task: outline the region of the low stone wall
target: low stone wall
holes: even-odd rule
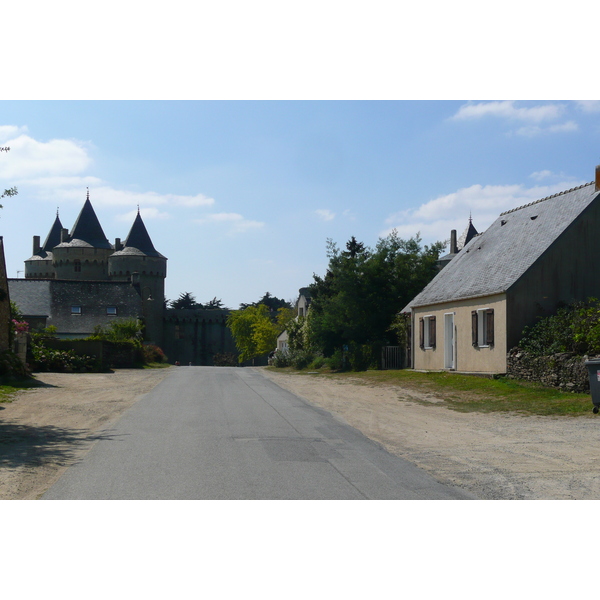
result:
[[[582,357],[569,353],[563,353],[540,357],[531,355],[519,348],[514,348],[508,353],[507,362],[507,377],[529,381],[539,382],[544,385],[567,391],[586,393],[590,391],[588,372],[585,362],[589,358],[586,356]]]

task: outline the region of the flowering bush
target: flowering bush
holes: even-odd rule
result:
[[[144,362],[147,364],[154,363],[166,363],[168,359],[162,350],[162,349],[155,345],[143,345]]]
[[[28,322],[24,321],[19,321],[15,319],[12,319],[12,324],[13,330],[17,333],[27,333],[29,330],[29,326]]]
[[[41,371],[49,371],[56,372],[89,370],[90,371],[97,370],[97,362],[96,357],[90,356],[78,355],[72,350],[58,350],[47,348],[41,344],[32,344],[31,349],[33,360],[32,366],[34,370]]]

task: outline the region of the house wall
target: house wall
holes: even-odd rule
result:
[[[516,346],[520,341],[524,327],[534,325],[539,317],[554,314],[561,303],[569,304],[575,301],[583,301],[590,297],[600,298],[600,278],[598,274],[600,267],[600,236],[598,230],[600,219],[600,202],[596,201],[591,204],[540,257],[510,289],[507,294],[509,323],[508,332],[508,349]]]
[[[507,340],[506,335],[506,295],[498,294],[489,297],[415,308],[412,313],[413,349],[413,365],[416,370],[445,370],[445,327],[444,314],[454,313],[455,357],[455,370],[463,372],[506,373]],[[485,309],[494,309],[494,345],[487,347],[474,347],[472,343],[472,310]],[[436,316],[436,346],[432,349],[421,349],[419,344],[420,338],[419,319],[425,316]]]
[[[92,334],[97,325],[108,326],[114,321],[135,319],[142,317],[142,305],[141,298],[132,285],[126,282],[90,281],[86,282],[72,281],[62,281],[50,280],[51,298],[50,317],[47,321],[47,325],[56,325],[59,337],[70,338],[85,337]],[[81,314],[75,315],[70,312],[73,305],[81,306]],[[108,315],[106,310],[109,306],[117,308],[117,316]]]

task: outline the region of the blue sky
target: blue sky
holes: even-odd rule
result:
[[[324,274],[327,262],[325,251],[327,237],[342,245],[352,236],[371,246],[393,229],[406,238],[420,233],[424,243],[448,239],[451,228],[463,232],[470,214],[479,231],[490,225],[500,212],[592,180],[595,166],[600,163],[600,102],[588,101],[231,101],[39,101],[0,102],[0,143],[12,149],[0,157],[0,187],[18,186],[19,196],[6,200],[0,216],[9,277],[22,276],[23,261],[32,254],[32,235],[46,237],[58,208],[63,225],[71,229],[89,190],[90,197],[109,240],[126,237],[138,206],[157,249],[168,258],[167,298],[173,299],[188,290],[201,302],[217,297],[230,307],[257,300],[265,292],[293,301],[299,288],[311,283],[313,273]]]

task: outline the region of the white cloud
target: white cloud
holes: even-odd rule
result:
[[[577,101],[577,105],[580,110],[587,113],[600,112],[600,100],[584,100],[582,101]]]
[[[315,211],[315,212],[320,219],[324,221],[330,221],[334,219],[335,217],[335,213],[327,209],[320,209]]]
[[[538,171],[531,174],[530,175],[529,177],[538,181],[540,181],[547,178],[552,176],[554,174],[549,170],[541,170],[543,171]]]
[[[20,135],[25,133],[27,131],[27,127],[23,127],[8,125],[0,125],[0,143],[4,143],[9,142]]]
[[[170,194],[161,194],[154,192],[141,192],[118,189],[103,185],[90,188],[90,197],[94,205],[105,206],[133,206],[140,205],[141,207],[156,206],[181,207],[195,207],[210,206],[214,204],[214,199],[198,194],[194,196],[189,196]]]
[[[24,179],[45,176],[58,176],[79,174],[89,167],[92,161],[82,143],[69,140],[52,140],[48,142],[39,142],[26,135],[21,135],[5,142],[11,149],[10,153],[0,163],[0,179],[13,179],[17,184]]]
[[[563,181],[552,185],[537,185],[528,188],[522,185],[486,186],[474,185],[434,199],[414,209],[407,210],[391,215],[386,221],[387,228],[379,234],[386,237],[394,228],[402,238],[410,238],[419,232],[425,244],[440,240],[448,240],[451,229],[456,229],[460,236],[468,224],[469,215],[472,215],[474,225],[480,233],[484,230],[503,212],[565,190],[569,189],[586,182]]]
[[[579,129],[578,124],[573,121],[568,121],[564,123],[553,125],[548,127],[530,126],[523,127],[517,130],[516,133],[527,137],[531,137],[545,133],[557,133],[577,131]]]
[[[195,222],[202,225],[209,224],[225,225],[229,226],[230,233],[241,233],[253,229],[258,229],[264,227],[266,223],[246,219],[241,215],[237,213],[214,213],[199,219],[195,219]]]
[[[106,206],[123,208],[140,206],[142,214],[147,211],[149,218],[163,218],[168,213],[155,212],[148,210],[152,207],[172,208],[177,207],[191,208],[212,206],[215,201],[211,198],[198,194],[193,196],[169,194],[159,194],[155,192],[141,192],[129,190],[117,189],[107,185],[98,178],[91,176],[79,177],[43,177],[30,180],[23,185],[19,184],[20,189],[32,189],[38,198],[61,206],[67,203],[80,204],[85,200],[87,192],[86,187],[90,189],[90,199],[95,207],[101,207]]]
[[[557,104],[546,104],[530,107],[516,107],[514,101],[491,101],[493,102],[470,103],[463,105],[452,118],[458,120],[476,119],[491,116],[499,117],[507,119],[526,121],[536,123],[548,120],[552,120],[561,116],[564,111],[564,106]]]
[[[5,179],[11,185],[17,185],[19,190],[33,193],[37,198],[54,203],[59,206],[69,202],[80,203],[85,200],[86,188],[90,188],[90,195],[94,206],[140,207],[149,218],[164,218],[168,213],[148,209],[159,206],[193,208],[212,206],[215,200],[202,194],[191,195],[163,194],[150,191],[143,192],[114,188],[99,178],[85,173],[92,164],[88,144],[73,140],[57,139],[46,142],[40,142],[24,134],[27,128],[3,124],[0,128],[0,138],[12,149],[0,162],[0,180]]]

